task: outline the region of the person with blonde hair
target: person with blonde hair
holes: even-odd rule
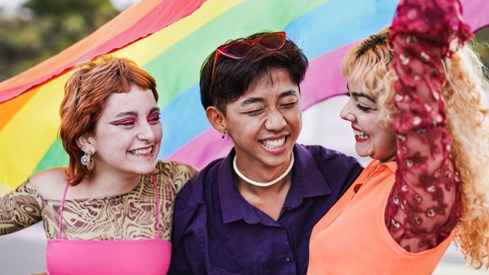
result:
[[[373,159],[341,199],[316,225],[311,235],[308,274],[432,274],[453,238],[474,268],[488,267],[489,221],[489,145],[488,110],[484,92],[488,87],[483,75],[483,66],[469,45],[462,45],[471,35],[468,26],[461,21],[461,6],[459,1],[435,1],[405,0],[400,3],[391,28],[367,38],[348,52],[341,67],[348,84],[349,100],[341,112],[341,118],[351,123],[356,142],[355,149],[359,155]]]
[[[0,198],[0,235],[12,233],[42,221],[48,242],[46,253],[46,265],[48,274],[165,274],[169,267],[171,252],[170,238],[172,225],[174,199],[177,193],[196,172],[193,167],[172,161],[156,161],[161,144],[162,132],[159,109],[157,105],[158,95],[154,78],[129,59],[104,57],[80,65],[68,79],[60,109],[61,120],[60,137],[64,147],[69,156],[69,166],[65,168],[54,168],[34,174],[16,189]]]

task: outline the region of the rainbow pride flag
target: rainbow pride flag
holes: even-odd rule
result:
[[[59,116],[58,112],[63,93],[63,86],[73,67],[80,62],[106,54],[130,58],[152,74],[157,79],[164,130],[163,144],[159,158],[176,160],[188,163],[200,168],[210,161],[227,153],[231,146],[228,142],[222,142],[218,133],[210,127],[200,103],[198,83],[200,67],[205,57],[219,45],[232,38],[242,37],[258,31],[272,31],[285,30],[290,38],[302,48],[310,61],[310,67],[301,89],[304,109],[328,98],[345,92],[345,84],[339,69],[341,60],[347,50],[356,42],[388,26],[392,19],[399,0],[186,0],[143,0],[123,12],[90,35],[55,56],[12,78],[0,83],[0,194],[16,187],[33,173],[50,167],[67,165],[68,159],[58,138]],[[476,30],[489,24],[489,6],[486,0],[463,0],[465,20]]]

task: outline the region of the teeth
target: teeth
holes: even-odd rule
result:
[[[131,151],[133,154],[138,155],[143,155],[148,154],[152,152],[152,147],[144,149],[139,149]]]
[[[361,131],[355,130],[353,130],[354,135],[360,138],[360,139],[364,140],[368,139],[369,136],[365,133]]]
[[[284,145],[286,140],[284,136],[283,138],[271,140],[264,140],[260,142],[266,147],[270,149],[275,149],[280,147]]]

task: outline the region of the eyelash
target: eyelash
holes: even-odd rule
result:
[[[282,107],[286,109],[290,109],[296,106],[297,102],[292,102],[290,103],[282,104]]]
[[[281,104],[281,108],[285,109],[289,109],[294,108],[297,104],[297,102],[293,102],[291,103]],[[259,109],[251,111],[244,113],[250,116],[255,116],[261,114],[263,111],[263,109]]]
[[[257,109],[259,110],[255,110],[247,112],[245,113],[250,116],[255,116],[261,114],[263,111],[263,109]]]
[[[366,107],[362,105],[358,104],[356,104],[356,106],[360,111],[367,112],[371,110],[369,107]]]

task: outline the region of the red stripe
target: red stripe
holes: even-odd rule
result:
[[[201,6],[206,0],[165,0],[161,1],[151,0],[142,1],[128,9],[87,37],[53,57],[12,78],[0,83],[0,103],[7,101],[33,88],[43,84],[72,69],[76,64],[89,59],[121,49],[132,43],[150,35],[159,30],[189,15]],[[121,30],[121,24],[129,27]]]

